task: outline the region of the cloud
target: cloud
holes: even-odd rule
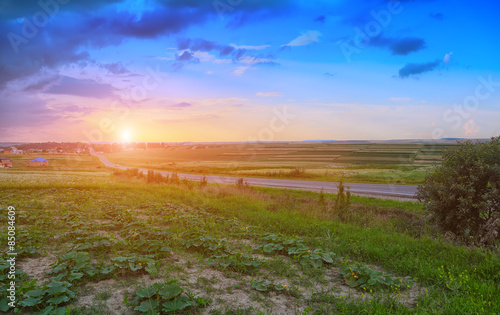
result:
[[[424,63],[413,63],[407,64],[402,68],[399,71],[399,77],[402,78],[406,78],[412,75],[414,75],[432,71],[436,69],[442,62],[441,59],[436,59],[435,61]]]
[[[192,104],[186,102],[182,102],[177,104],[166,106],[170,109],[177,110],[181,110],[187,108],[192,107]]]
[[[59,94],[79,96],[83,97],[100,98],[110,98],[115,96],[114,91],[116,90],[109,84],[99,83],[93,80],[82,80],[73,78],[66,76],[62,76],[60,81],[58,85],[54,85],[45,91],[45,93],[50,94]]]
[[[114,63],[105,64],[101,65],[101,66],[106,69],[111,73],[117,75],[126,74],[130,73],[130,71],[124,67],[122,63],[120,62],[116,62]]]
[[[446,53],[443,59],[444,64],[447,65],[449,64],[451,60],[451,55],[454,53],[452,52],[451,52],[447,54]]]
[[[236,49],[243,50],[262,50],[267,48],[271,46],[269,45],[262,45],[258,46],[248,45],[242,45],[230,44],[230,46]]]
[[[257,96],[264,97],[270,97],[279,96],[283,96],[283,93],[279,92],[260,92],[256,93]]]
[[[254,69],[253,67],[249,66],[240,66],[236,68],[233,72],[234,75],[238,76],[242,76],[246,71],[250,69]]]
[[[390,97],[389,100],[393,102],[408,102],[412,100],[412,98],[408,97]]]
[[[476,135],[479,131],[479,127],[475,125],[475,124],[474,120],[470,120],[466,122],[463,127],[465,131],[465,135],[469,137],[472,136]]]
[[[193,51],[210,51],[217,50],[221,56],[225,56],[233,52],[235,48],[231,46],[219,44],[215,42],[209,41],[202,39],[179,39],[178,42],[178,50],[185,50],[189,49]]]
[[[321,35],[321,33],[317,31],[306,31],[301,34],[301,35],[290,42],[287,44],[281,46],[284,46],[291,47],[308,45],[315,42],[319,42],[319,38]]]
[[[425,42],[423,39],[415,37],[395,38],[386,37],[382,36],[379,36],[374,38],[370,41],[370,45],[378,47],[386,47],[390,49],[394,55],[408,55],[409,53],[418,51],[423,49],[427,47]]]
[[[69,6],[73,9],[80,6],[81,10],[70,10],[61,5],[60,12],[56,14],[42,27],[35,27],[28,39],[23,34],[23,21],[6,19],[0,20],[0,33],[5,35],[0,40],[0,50],[2,54],[0,58],[0,89],[5,87],[8,82],[26,77],[36,73],[44,68],[53,68],[62,65],[89,59],[88,49],[98,49],[109,46],[119,45],[128,38],[155,38],[162,35],[169,35],[174,34],[192,25],[204,23],[213,13],[206,11],[202,8],[176,7],[157,5],[154,10],[144,11],[139,20],[136,12],[121,10],[105,1],[90,1],[87,6],[80,0]],[[6,0],[1,2],[11,8],[7,17],[26,16],[28,23],[34,17],[27,12],[35,13],[42,10],[35,2],[25,6]],[[110,67],[111,71],[120,71],[120,69]],[[228,46],[230,51],[235,49]]]
[[[233,72],[234,75],[239,76],[243,75],[247,70],[251,70],[255,69],[254,65],[262,65],[273,66],[278,65],[277,63],[268,58],[262,58],[255,56],[244,56],[240,58],[239,57],[238,62],[246,65],[242,66],[238,66]]]
[[[46,89],[50,86],[58,82],[59,82],[60,78],[59,76],[53,76],[55,77],[45,78],[43,79],[34,83],[30,84],[23,89],[23,91],[28,92],[37,92],[42,91]]]
[[[332,77],[336,75],[338,73],[334,73],[326,72],[322,75],[329,77]]]
[[[320,15],[322,16],[319,16],[313,20],[316,22],[324,23],[326,19],[325,15]]]
[[[434,19],[442,21],[444,19],[444,15],[441,13],[430,13],[429,16]]]

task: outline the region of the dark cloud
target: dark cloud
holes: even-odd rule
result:
[[[52,15],[57,14],[61,12],[78,10],[79,11],[91,11],[99,8],[103,6],[123,1],[124,0],[67,0],[63,1],[53,0],[30,1],[30,0],[25,1],[13,0],[2,0],[0,3],[0,19],[14,19],[18,18],[29,17],[39,12],[45,12]],[[62,4],[63,2],[67,3]]]
[[[432,71],[439,67],[441,65],[442,61],[441,59],[436,59],[435,61],[424,63],[413,63],[407,64],[402,68],[399,71],[399,77],[403,79],[404,78],[408,78],[409,76],[423,73]]]
[[[319,16],[313,20],[316,22],[324,23],[326,19],[325,15],[320,15],[322,16]]]
[[[227,2],[231,7],[222,13],[216,9],[213,1],[199,0],[151,0],[154,9],[136,10],[136,6],[128,9],[123,0],[72,0],[63,5],[52,5],[59,0],[41,0],[45,5],[39,5],[39,1],[0,0],[0,33],[7,36],[0,36],[0,89],[4,89],[8,82],[35,74],[42,68],[54,68],[61,65],[90,59],[87,50],[121,44],[127,38],[156,38],[160,36],[175,34],[193,25],[200,25],[210,19],[216,21],[226,20],[227,24],[240,25],[249,22],[260,21],[264,18],[274,18],[278,14],[285,14],[290,10],[297,8],[297,4],[290,0],[262,0],[235,2]],[[222,56],[234,53],[233,47],[200,40],[190,43],[195,46],[213,48]],[[36,18],[42,18],[44,14],[52,16],[40,25],[35,22]],[[121,74],[122,68],[110,66],[108,70],[112,73]]]
[[[34,74],[43,68],[53,68],[60,65],[89,59],[88,48],[101,48],[112,45],[118,45],[128,38],[152,38],[162,35],[175,33],[191,25],[202,23],[207,19],[206,12],[194,9],[179,8],[175,9],[160,7],[152,11],[144,12],[139,20],[135,13],[124,11],[117,12],[116,8],[109,6],[91,15],[78,12],[62,12],[53,17],[44,27],[35,27],[29,16],[26,23],[4,20],[0,22],[0,33],[8,35],[0,37],[0,89],[5,87],[7,82]],[[107,70],[121,72],[123,68],[111,65]]]
[[[175,71],[179,71],[187,64],[195,64],[200,62],[199,58],[194,57],[192,53],[188,51],[184,51],[181,55],[177,55],[176,57],[176,61],[171,65],[172,70]]]
[[[219,44],[218,43],[202,39],[178,39],[178,49],[181,50],[189,49],[193,51],[216,51],[222,56],[227,55],[235,51],[235,48],[231,46]]]
[[[56,77],[46,78],[41,80],[35,83],[30,84],[26,87],[22,90],[24,91],[29,92],[37,92],[42,91],[46,89],[53,84],[59,81],[60,77],[58,76],[54,76]]]
[[[2,137],[17,136],[12,134],[14,129],[23,126],[28,126],[32,130],[37,130],[35,128],[49,126],[59,121],[60,117],[59,113],[46,107],[46,103],[35,96],[27,94],[21,95],[17,94],[17,95],[8,96],[2,95],[2,102],[0,102],[0,130]]]
[[[408,55],[409,53],[418,51],[426,48],[425,40],[416,37],[394,38],[379,36],[374,38],[370,41],[370,45],[380,47],[386,47],[390,49],[394,55]]]
[[[125,68],[121,62],[115,62],[117,63],[112,63],[100,65],[111,73],[116,75],[127,74],[131,72]]]
[[[179,61],[185,61],[197,63],[199,62],[199,59],[193,56],[193,54],[187,51],[184,51],[182,55],[176,57],[176,60]]]
[[[441,13],[430,13],[429,16],[434,19],[439,20],[440,20],[440,21],[444,19],[444,15]]]
[[[61,94],[95,98],[110,98],[115,96],[114,92],[115,90],[111,85],[99,83],[95,81],[91,80],[82,80],[69,77],[63,76],[60,81],[58,85],[54,85],[44,92],[50,94]]]

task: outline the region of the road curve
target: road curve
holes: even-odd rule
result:
[[[372,184],[350,183],[344,183],[350,187],[350,192],[355,195],[387,198],[396,199],[415,199],[415,195],[417,191],[417,186],[386,184]],[[273,179],[265,178],[245,178],[245,181],[252,186],[256,186],[311,191],[320,191],[322,188],[325,193],[337,193],[337,183],[333,182],[294,180]],[[224,176],[205,175],[208,182],[213,183],[235,184],[238,177]],[[95,153],[91,149],[91,154],[97,156],[104,165],[124,170],[134,168],[131,167],[116,165],[108,160],[104,155]],[[201,180],[203,175],[177,173],[180,177],[184,177],[191,180]],[[160,173],[165,176],[171,174],[171,172],[161,171],[154,171]],[[139,168],[139,171],[146,174],[148,170]]]

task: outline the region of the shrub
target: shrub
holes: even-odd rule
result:
[[[250,184],[246,181],[245,182],[244,178],[241,177],[236,180],[236,187],[239,189],[246,189],[250,188]]]
[[[337,199],[335,200],[334,209],[334,213],[338,214],[339,217],[343,220],[345,220],[347,216],[348,210],[350,206],[351,201],[350,200],[351,194],[349,190],[349,186],[345,187],[343,183],[341,180],[337,186]],[[347,187],[347,192],[346,190]]]
[[[200,185],[201,187],[205,187],[208,183],[208,181],[205,175],[204,175],[201,180],[200,183]]]
[[[493,137],[491,141],[474,143],[470,141],[460,142],[457,147],[448,149],[443,152],[443,163],[435,168],[426,175],[423,185],[418,188],[417,198],[424,204],[424,208],[429,211],[440,227],[445,232],[452,233],[467,244],[488,245],[499,239],[500,221],[500,137]]]

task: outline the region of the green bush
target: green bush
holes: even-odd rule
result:
[[[348,211],[350,207],[351,202],[350,197],[351,199],[351,194],[349,190],[350,188],[349,186],[345,186],[341,180],[337,186],[337,197],[335,201],[334,208],[334,212],[338,215],[341,220],[346,220],[348,215]]]
[[[424,208],[430,212],[440,227],[445,232],[451,232],[459,239],[468,244],[490,245],[499,239],[500,221],[500,137],[493,137],[491,141],[474,143],[470,141],[460,142],[458,146],[446,149],[443,153],[443,163],[427,174],[423,185],[418,188],[417,198],[424,204]]]

